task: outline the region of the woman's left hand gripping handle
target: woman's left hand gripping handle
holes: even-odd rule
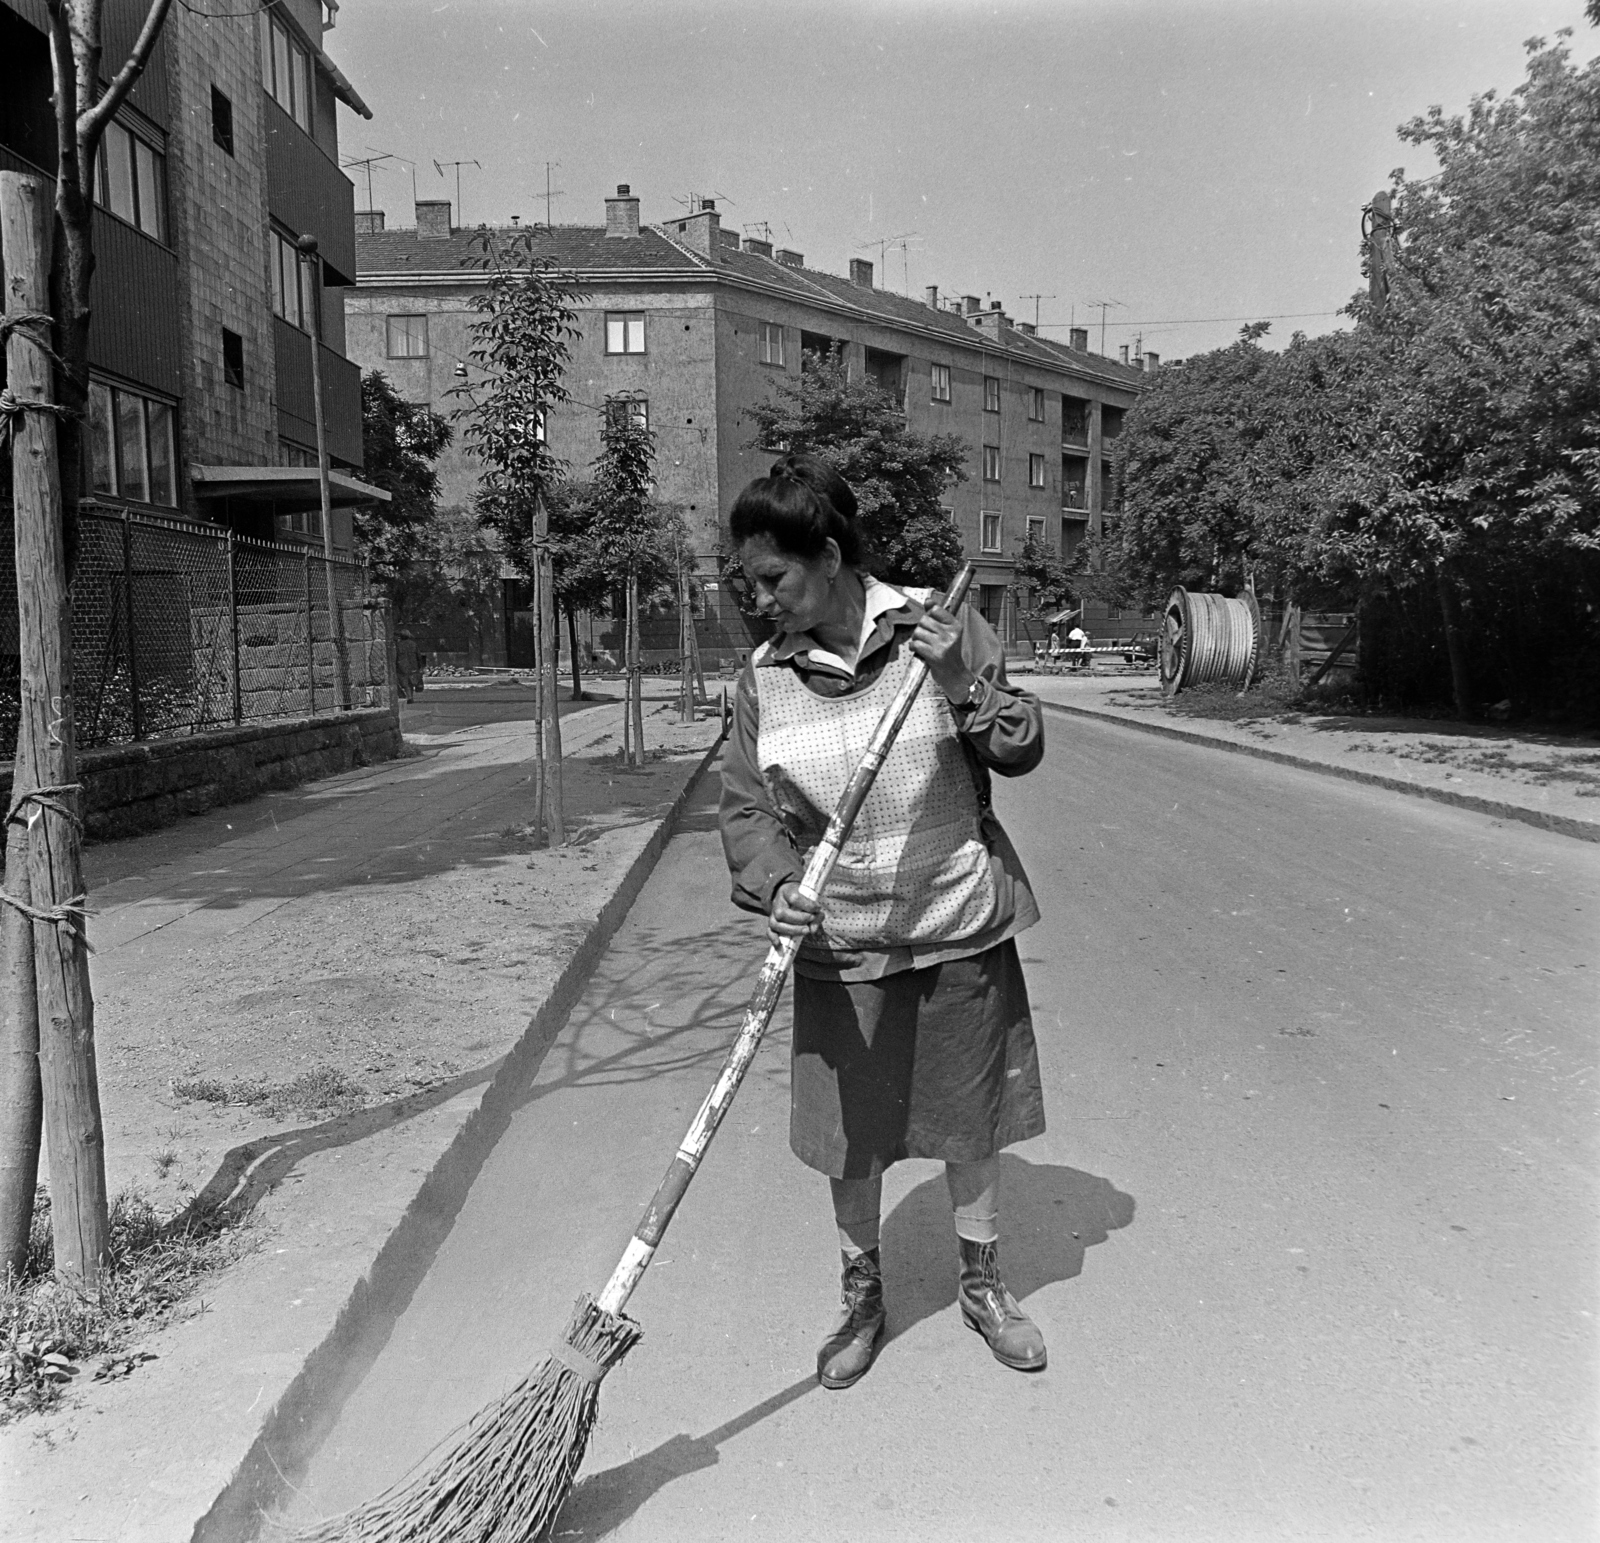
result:
[[[780,943],[786,937],[806,937],[819,930],[823,913],[821,900],[805,895],[798,881],[789,881],[779,886],[774,893],[769,920],[769,935],[773,943]]]

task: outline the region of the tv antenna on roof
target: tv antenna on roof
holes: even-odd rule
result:
[[[399,159],[393,153],[383,152],[375,152],[364,158],[350,158],[340,164],[346,168],[357,168],[364,171],[368,191],[367,210],[373,210],[373,197],[372,176],[373,168],[390,159]]]
[[[909,245],[921,241],[920,233],[908,232],[884,238],[869,239],[858,244],[857,250],[877,250],[879,254],[879,268],[884,270],[886,275],[886,255],[888,250],[899,247],[903,256],[903,269],[907,290],[909,286]]]
[[[692,214],[700,212],[702,204],[708,199],[715,203],[724,203],[735,206],[736,201],[719,191],[704,195],[691,190],[685,197],[674,197],[673,201],[686,209]]]
[[[1105,354],[1105,346],[1106,318],[1109,308],[1125,308],[1122,302],[1113,299],[1086,303],[1089,309],[1100,309],[1102,313],[1101,324],[1101,346],[1100,353],[1103,358]]]
[[[1021,300],[1033,299],[1035,303],[1035,324],[1036,331],[1040,323],[1040,303],[1045,298],[1055,299],[1057,295],[1028,294],[1017,297]]]
[[[442,163],[435,157],[433,163],[437,173],[443,178],[446,167],[453,167],[456,174],[456,212],[457,224],[464,229],[465,223],[461,197],[461,168],[467,164],[481,170],[481,163],[476,160],[459,160]]]
[[[552,208],[553,197],[564,196],[564,191],[552,188],[552,174],[554,169],[559,167],[561,163],[545,161],[544,165],[546,172],[546,230],[553,229]]]

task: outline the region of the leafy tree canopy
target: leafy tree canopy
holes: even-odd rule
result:
[[[817,454],[835,467],[857,495],[859,520],[874,572],[887,581],[943,587],[954,576],[962,560],[961,542],[940,504],[951,485],[965,480],[966,447],[956,435],[922,436],[910,430],[893,396],[868,378],[852,380],[837,348],[824,357],[809,355],[799,376],[782,379],[771,400],[745,409],[758,431],[751,446]]]
[[[361,382],[365,481],[391,494],[390,503],[357,506],[354,519],[358,554],[392,590],[403,584],[427,552],[429,530],[437,511],[438,481],[434,463],[452,437],[447,419],[424,405],[403,401],[382,371],[364,372]]]

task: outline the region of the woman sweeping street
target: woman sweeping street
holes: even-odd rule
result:
[[[917,1157],[943,1160],[959,1247],[959,1311],[1005,1366],[1033,1371],[1047,1364],[1043,1337],[1006,1288],[999,1270],[999,1150],[1045,1129],[1037,1054],[1015,937],[1039,919],[1026,874],[990,806],[990,772],[1013,777],[1033,770],[1044,754],[1039,702],[1006,682],[1001,642],[972,606],[955,618],[928,593],[884,584],[866,572],[853,492],[831,467],[814,456],[790,455],[742,491],[729,519],[734,543],[758,610],[777,628],[742,673],[725,764],[720,820],[736,905],[767,915],[773,935],[803,936],[794,985],[791,1146],[801,1161],[829,1177],[842,1257],[843,1315],[818,1352],[818,1378],[826,1388],[848,1388],[868,1371],[886,1321],[879,1250],[882,1173],[898,1159]],[[931,676],[883,767],[819,905],[797,892],[804,865],[877,722],[915,657],[926,661]]]

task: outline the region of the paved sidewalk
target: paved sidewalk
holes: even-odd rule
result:
[[[1589,841],[1600,841],[1600,740],[1531,733],[1510,728],[1408,718],[1302,714],[1283,714],[1229,721],[1181,714],[1167,706],[1153,674],[1115,676],[1023,674],[1019,681],[1058,712],[1096,717],[1198,744],[1264,758],[1474,810],[1496,818],[1516,820]]]
[[[90,1384],[87,1367],[62,1410],[0,1430],[0,1534],[11,1540],[137,1543],[186,1539],[242,1465],[264,1426],[295,1421],[308,1388],[343,1361],[371,1294],[404,1297],[495,1135],[495,1079],[550,1036],[664,845],[670,818],[718,739],[716,716],[681,726],[668,702],[646,701],[646,744],[658,757],[641,772],[616,765],[620,704],[603,701],[563,717],[572,846],[536,851],[526,837],[534,728],[525,716],[409,736],[421,754],[213,812],[147,838],[89,848],[94,977],[110,1191],[137,1188],[168,1204],[189,1189],[248,1214],[257,1250],[204,1285],[188,1316],[143,1343],[159,1357],[125,1380]],[[206,1079],[232,1087],[332,1069],[361,1086],[355,1109],[313,1115],[178,1095],[173,1081]]]

